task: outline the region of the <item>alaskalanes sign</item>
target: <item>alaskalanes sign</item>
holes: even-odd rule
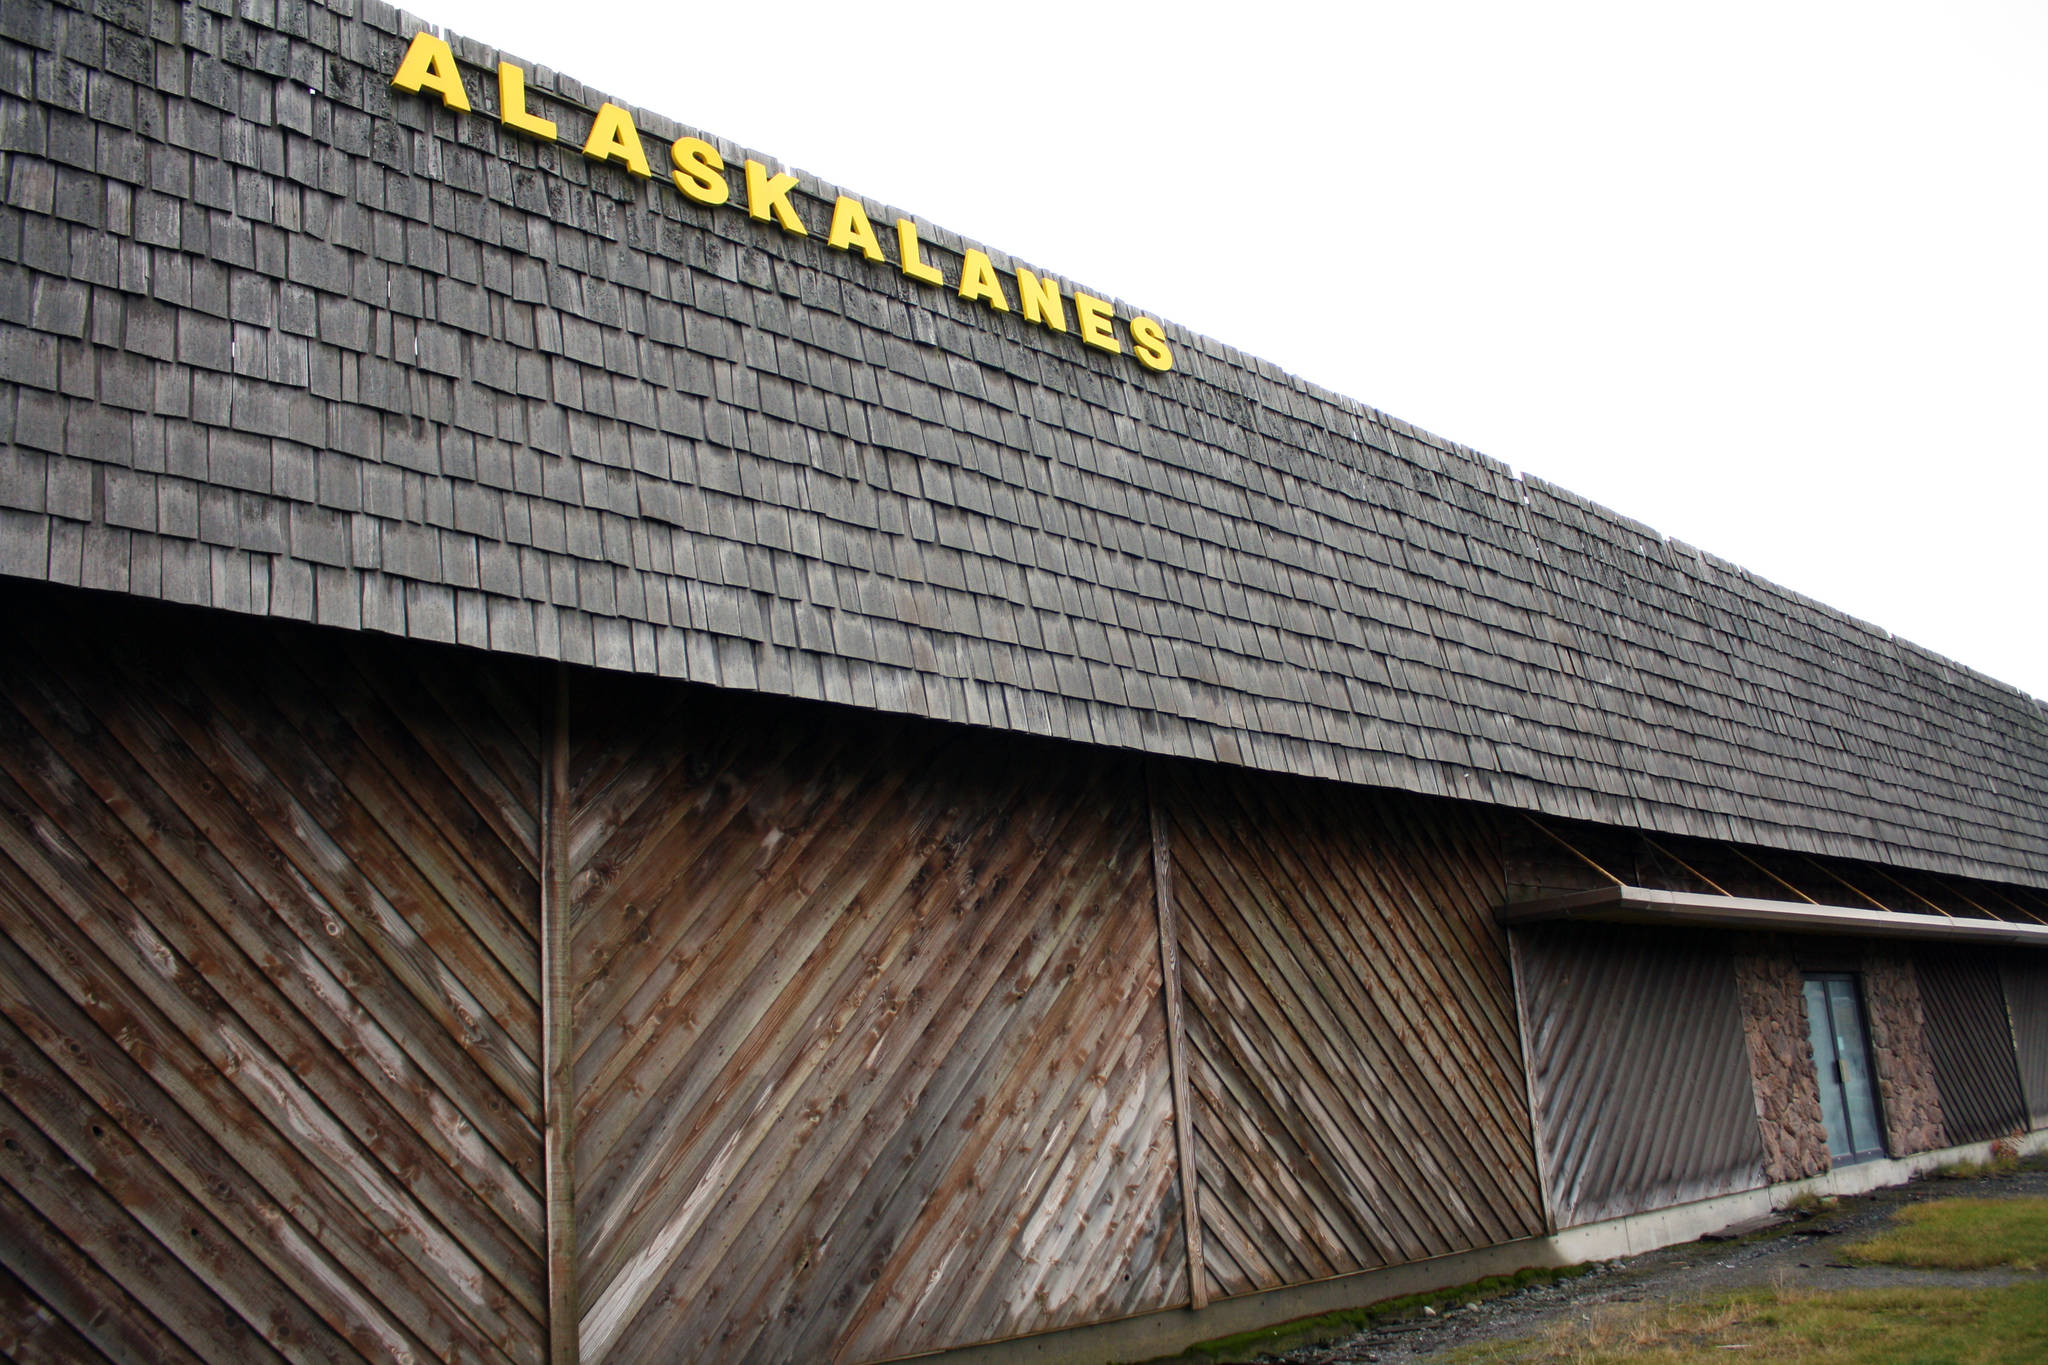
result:
[[[904,275],[936,288],[956,285],[959,297],[1003,313],[1012,311],[1011,298],[990,257],[979,248],[966,249],[955,281],[949,281],[938,265],[925,259],[914,220],[900,217],[894,225],[897,265]],[[468,114],[472,110],[448,42],[424,30],[415,35],[391,83],[400,90],[435,93],[448,109]],[[669,146],[669,176],[678,191],[696,203],[712,207],[734,203],[726,164],[718,149],[700,138],[682,137]],[[595,162],[617,164],[638,177],[652,179],[653,171],[629,111],[608,101],[597,110],[581,151]],[[800,182],[792,174],[776,173],[750,158],[744,164],[744,205],[749,216],[799,237],[813,234],[789,198]],[[829,248],[858,252],[870,261],[887,265],[889,256],[861,203],[841,194],[834,203],[826,238]],[[1064,334],[1069,330],[1067,303],[1056,282],[1019,265],[1014,272],[1018,310],[1026,321]],[[528,110],[523,68],[502,60],[498,67],[500,123],[543,141],[559,141],[557,123]],[[1112,304],[1077,290],[1072,294],[1073,328],[1082,343],[1110,353],[1125,353]],[[1136,315],[1127,321],[1130,354],[1144,367],[1160,373],[1172,369],[1173,357],[1159,322]]]

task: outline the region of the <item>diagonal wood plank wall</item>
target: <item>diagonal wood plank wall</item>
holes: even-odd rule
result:
[[[0,658],[0,1243],[5,1293],[65,1358],[147,1360],[541,1359],[542,1299],[535,942],[536,768],[527,670],[308,631],[226,628],[201,618],[109,607],[85,633],[52,597],[10,601],[11,646]]]
[[[1484,811],[1075,746],[303,629],[106,604],[87,633],[69,630],[73,598],[38,591],[8,602],[21,646],[0,662],[0,1287],[9,1349],[121,1360],[874,1360],[1120,1317],[1524,1236],[1542,1229],[1504,943],[1486,911],[1503,893],[1497,832]],[[1170,1011],[1163,941],[1175,948],[1180,1010]],[[543,1031],[551,981],[565,1006]]]
[[[574,903],[576,1170],[584,1360],[864,1360],[1146,1311],[1187,1298],[1144,790],[1134,764],[1079,749],[689,690],[599,679],[576,695],[569,848]]]
[[[1196,765],[1166,765],[1159,785],[1170,830],[1188,1036],[1203,1257],[1212,1294],[1237,1294],[1495,1243],[1543,1231],[1505,937],[1489,913],[1505,894],[1497,831],[1471,808]]]

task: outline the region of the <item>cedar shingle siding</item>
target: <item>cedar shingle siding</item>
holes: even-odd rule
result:
[[[833,189],[807,178],[793,200],[813,230],[803,239],[579,155],[597,93],[530,67],[531,103],[562,124],[562,143],[545,148],[495,123],[497,53],[457,41],[474,114],[389,87],[414,21],[377,3],[103,4],[86,11],[24,0],[0,14],[0,439],[0,570],[13,575],[1423,792],[1613,823],[2048,884],[2048,711],[2038,702],[1461,447],[1172,327],[1177,370],[1165,376],[823,244]],[[957,281],[960,240],[927,228],[926,255]],[[635,110],[655,160],[682,128]],[[736,187],[744,151],[721,143]]]

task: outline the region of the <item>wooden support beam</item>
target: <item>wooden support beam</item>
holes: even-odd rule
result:
[[[1183,1203],[1191,1309],[1204,1308],[1208,1299],[1203,1263],[1197,1192],[1199,1182],[1194,1159],[1194,1118],[1189,1094],[1169,830],[1165,812],[1159,802],[1156,764],[1147,763],[1146,770],[1156,904],[1160,939],[1162,987],[1166,1006],[1174,1115]]]
[[[570,930],[567,848],[570,721],[568,669],[558,663],[553,667],[543,712],[540,931],[548,1327],[550,1365],[577,1365],[580,1305],[577,1291],[573,1155],[574,1113],[572,1086]]]

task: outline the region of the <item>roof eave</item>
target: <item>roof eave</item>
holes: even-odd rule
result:
[[[1757,899],[1616,885],[1577,893],[1501,905],[1494,911],[1497,921],[1509,927],[1569,921],[1662,925],[1670,927],[1717,928],[1814,935],[1901,938],[1928,941],[2014,945],[2048,948],[2048,924],[1876,910],[1798,902]]]

